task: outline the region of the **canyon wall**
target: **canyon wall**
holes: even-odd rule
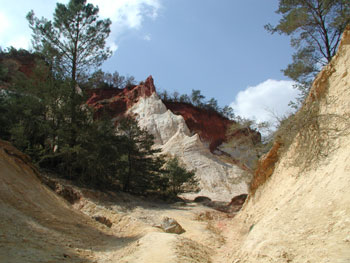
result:
[[[289,147],[276,144],[271,153],[261,160],[260,170],[255,175],[256,184],[241,212],[230,224],[226,232],[228,242],[223,250],[230,252],[221,262],[237,262],[241,263],[256,262],[299,262],[317,263],[336,262],[341,263],[350,262],[350,104],[350,26],[344,34],[337,54],[332,60],[319,74],[314,82],[306,103],[299,114],[309,114],[303,116],[310,119],[310,123],[298,133]],[[276,150],[278,155],[276,159]]]

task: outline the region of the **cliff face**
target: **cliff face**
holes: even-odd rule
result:
[[[315,80],[305,105],[301,110],[313,115],[306,127],[302,128],[288,148],[282,153],[277,151],[280,145],[276,144],[271,151],[260,161],[260,168],[257,172],[250,197],[239,214],[224,231],[228,241],[225,249],[231,251],[229,256],[223,262],[298,262],[320,263],[333,262],[350,262],[350,190],[350,78],[350,26],[344,33],[337,55],[332,60],[319,74]]]
[[[162,153],[176,156],[190,169],[196,169],[196,175],[199,180],[200,186],[200,192],[194,195],[189,194],[185,197],[192,198],[198,195],[204,195],[209,197],[214,200],[223,201],[229,201],[232,196],[242,194],[247,192],[247,184],[243,177],[244,171],[233,163],[223,161],[220,157],[212,153],[209,149],[207,143],[201,140],[198,134],[193,134],[187,126],[184,118],[180,115],[176,115],[166,108],[162,101],[158,97],[156,92],[149,97],[142,98],[126,113],[135,116],[140,126],[148,130],[155,138],[156,146],[162,149]]]
[[[212,152],[220,145],[227,140],[227,134],[228,130],[233,123],[233,122],[221,116],[214,111],[202,109],[196,107],[192,105],[187,103],[175,102],[163,102],[167,108],[172,112],[177,115],[181,115],[184,119],[188,127],[192,133],[197,133],[203,141],[209,142],[209,148]]]
[[[93,106],[97,110],[97,114],[106,113],[114,117],[125,114],[124,113],[142,98],[151,96],[155,92],[155,88],[154,83],[152,76],[149,76],[144,83],[139,85],[135,85],[129,86],[124,89],[116,89],[112,88],[108,89],[96,89],[88,90],[88,95],[90,96],[87,102],[88,105]]]
[[[97,114],[107,113],[115,120],[125,115],[131,115],[136,117],[140,126],[146,129],[154,136],[156,146],[162,149],[162,153],[179,157],[188,169],[195,169],[200,185],[200,193],[185,196],[190,198],[200,195],[204,195],[219,201],[229,201],[233,196],[247,193],[247,184],[244,174],[244,165],[240,165],[235,159],[223,150],[218,147],[227,140],[227,131],[233,122],[221,116],[215,112],[195,107],[189,104],[173,102],[163,102],[156,93],[152,77],[150,75],[144,83],[121,90],[115,89],[93,90],[89,91],[91,96],[87,103],[92,106],[97,110]],[[239,137],[245,135],[243,130],[232,135]]]
[[[187,126],[192,134],[198,134],[202,140],[209,144],[209,149],[213,151],[221,144],[226,141],[228,129],[233,122],[221,116],[217,113],[213,111],[198,108],[188,103],[172,102],[163,102],[166,108],[176,115],[182,116],[184,119]],[[141,98],[149,97],[156,92],[152,76],[148,76],[147,80],[139,85],[131,86],[124,89],[103,89],[89,90],[88,92],[90,97],[86,103],[97,109],[97,114],[107,113],[113,117],[117,117],[123,115],[135,104],[139,102]]]

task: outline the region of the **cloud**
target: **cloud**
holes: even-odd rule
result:
[[[4,13],[0,12],[0,33],[2,33],[6,31],[10,28],[10,23],[9,19]]]
[[[131,30],[140,30],[145,19],[157,19],[161,6],[161,0],[88,0],[88,2],[98,6],[100,10],[99,14],[100,18],[110,18],[112,22],[111,30],[111,34],[106,44],[113,50],[117,50],[118,46],[117,42],[120,36]],[[28,22],[25,18],[27,12],[33,9],[35,13],[38,17],[44,17],[51,19],[55,7],[55,3],[47,0],[33,0],[31,1],[20,1],[21,9],[18,9],[18,2],[14,1],[7,3],[0,13],[0,35],[1,33],[0,44],[3,47],[7,47],[11,45],[17,48],[24,48],[28,49],[30,46],[31,32],[28,26]],[[60,0],[64,4],[68,3],[68,0]]]
[[[0,13],[0,31],[1,37],[0,42],[0,46],[4,48],[12,46],[18,49],[21,48],[28,48],[30,43],[30,34],[28,34],[28,36],[24,33],[18,30],[17,29],[18,25],[18,21],[13,21],[13,17],[10,16],[5,13],[1,12]],[[27,30],[23,30],[24,32]]]
[[[293,88],[294,81],[278,80],[269,79],[255,86],[248,87],[244,90],[239,92],[230,106],[234,109],[235,114],[243,117],[256,120],[258,122],[262,122],[267,121],[276,126],[276,120],[274,115],[280,117],[292,112],[288,104],[289,102],[297,97],[298,91]]]
[[[161,7],[160,0],[104,0],[89,0],[88,2],[98,6],[100,11],[100,15],[106,18],[110,18],[113,22],[121,24],[125,27],[139,29],[145,17],[148,17],[154,19],[158,16],[158,11]]]
[[[161,5],[160,0],[94,0],[87,1],[98,6],[100,11],[99,13],[102,18],[110,18],[112,22],[111,35],[107,43],[110,46],[117,45],[116,42],[120,36],[129,30],[139,30],[142,26],[142,24],[146,18],[153,19],[153,20],[157,18]],[[150,36],[146,35],[143,39],[148,41],[150,40]]]

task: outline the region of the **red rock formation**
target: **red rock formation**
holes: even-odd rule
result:
[[[194,135],[196,132],[202,140],[209,143],[209,147],[212,152],[220,145],[228,139],[227,134],[228,130],[234,122],[226,118],[214,111],[196,107],[188,103],[163,101],[166,107],[174,113],[174,114],[183,116],[184,119],[188,127]],[[155,92],[155,88],[152,76],[149,76],[144,83],[142,82],[138,85],[130,86],[124,89],[115,89],[111,88],[107,89],[94,89],[88,91],[90,97],[87,102],[87,104],[93,106],[97,111],[97,116],[102,113],[106,113],[113,117],[121,116],[136,103],[138,102],[141,97],[149,97]],[[245,129],[240,129],[229,137],[232,137],[248,136],[252,131]],[[260,133],[254,132],[255,136],[257,140],[260,140]]]
[[[22,73],[27,77],[31,77],[33,74],[33,70],[35,67],[36,63],[36,59],[40,59],[40,57],[36,55],[28,53],[25,53],[21,54],[15,54],[11,56],[1,55],[0,56],[0,63],[4,64],[8,68],[9,72],[9,75],[14,74],[18,71]]]
[[[167,108],[171,110],[175,114],[182,115],[189,129],[194,133],[198,133],[201,139],[208,142],[210,150],[213,151],[228,138],[226,135],[229,128],[234,122],[222,116],[216,112],[212,110],[208,110],[199,108],[187,103],[173,102],[164,102]]]
[[[107,89],[94,89],[87,91],[90,96],[87,102],[87,104],[94,107],[97,111],[97,116],[103,112],[108,114],[113,117],[119,116],[123,114],[143,97],[148,97],[152,95],[155,91],[154,82],[152,76],[149,76],[145,82],[141,82],[139,85],[135,85],[129,86],[124,89],[115,89],[111,88]]]

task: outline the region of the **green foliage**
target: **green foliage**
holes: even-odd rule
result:
[[[293,61],[287,68],[283,70],[284,74],[298,83],[296,88],[302,91],[297,103],[292,104],[296,107],[304,100],[305,96],[308,92],[315,75],[320,71],[321,67],[328,63],[335,54],[340,41],[341,35],[345,28],[350,22],[350,2],[346,0],[279,0],[279,9],[275,12],[283,16],[277,25],[273,26],[269,24],[264,27],[270,32],[291,36],[291,46],[297,50],[293,57]]]
[[[120,75],[116,70],[114,73],[108,73],[101,71],[103,70],[98,70],[91,75],[88,80],[84,85],[88,88],[110,88],[123,89],[127,87],[132,85],[136,85],[135,77],[131,76],[124,76]]]
[[[173,157],[168,160],[166,164],[165,173],[166,177],[168,181],[168,186],[172,194],[176,196],[177,194],[181,193],[186,192],[186,186],[186,185],[191,187],[187,187],[187,188],[191,189],[196,186],[198,185],[198,181],[195,177],[195,172],[194,170],[188,171],[187,169],[180,165],[179,161],[177,157]]]
[[[182,94],[180,95],[177,91],[173,92],[173,94],[169,94],[166,90],[163,91],[158,93],[160,97],[163,101],[177,102],[190,104],[196,107],[215,112],[227,119],[233,119],[235,116],[233,110],[230,106],[225,105],[222,109],[218,104],[217,100],[214,98],[209,99],[209,101],[205,101],[205,96],[201,94],[201,90],[192,90],[192,92],[190,96],[186,94]]]
[[[110,33],[111,20],[107,19],[103,20],[98,20],[98,15],[99,9],[91,4],[87,4],[85,0],[70,0],[67,5],[57,3],[55,11],[53,15],[53,21],[50,21],[45,18],[40,19],[34,16],[33,10],[27,14],[27,19],[33,32],[33,45],[36,51],[41,53],[54,70],[59,73],[71,78],[75,82],[84,76],[89,71],[91,67],[97,67],[111,55],[111,51],[105,47],[106,40]]]
[[[128,117],[121,120],[117,128],[118,133],[123,137],[122,154],[120,164],[119,163],[120,169],[119,171],[122,187],[124,191],[131,191],[137,193],[143,193],[150,190],[159,190],[159,187],[164,189],[165,185],[165,181],[162,178],[162,168],[164,164],[164,157],[157,155],[161,150],[153,148],[154,142],[154,137],[145,130],[140,128],[137,123],[137,121],[129,117]]]
[[[199,107],[203,105],[203,101],[205,98],[206,97],[202,95],[200,90],[192,90],[192,92],[190,96],[191,100],[191,101],[195,106]]]

